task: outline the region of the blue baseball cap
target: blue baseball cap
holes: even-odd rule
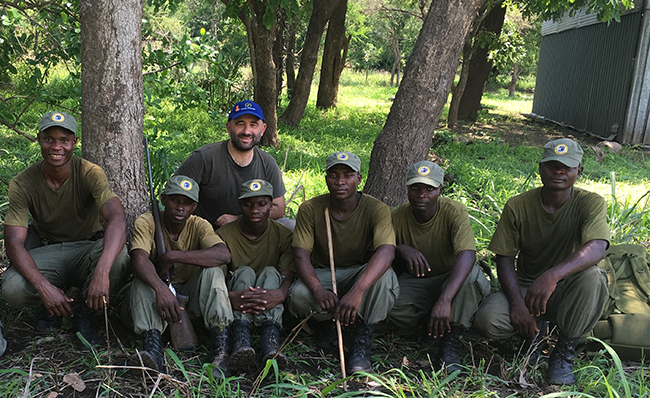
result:
[[[265,121],[261,107],[253,101],[241,101],[234,105],[230,112],[228,117],[228,121],[235,119],[243,115],[250,114],[255,116],[259,118],[260,120]]]

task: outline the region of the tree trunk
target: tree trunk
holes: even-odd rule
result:
[[[285,46],[285,34],[287,27],[287,19],[286,12],[283,8],[278,8],[277,15],[275,37],[273,48],[273,58],[276,69],[276,91],[278,100],[277,104],[279,107],[283,85],[284,65],[285,53],[286,55]]]
[[[463,47],[463,51],[461,71],[458,84],[451,87],[452,99],[449,108],[447,124],[449,128],[453,128],[456,126],[458,118],[458,107],[467,83],[469,71],[469,61],[472,57],[474,47],[471,38],[467,39]]]
[[[350,39],[346,39],[346,32],[345,21],[346,17],[348,0],[340,0],[339,4],[333,12],[329,23],[322,60],[321,72],[316,106],[320,108],[336,107],[340,76],[344,68],[345,60]]]
[[[272,27],[267,28],[263,23],[263,17],[267,7],[268,0],[263,1],[253,1],[248,3],[251,8],[252,14],[252,18],[250,18],[250,38],[254,47],[254,66],[257,73],[254,89],[254,101],[259,104],[263,111],[267,127],[262,139],[262,145],[265,146],[279,147],[277,128],[277,100],[278,94],[276,88],[276,69],[273,58],[273,46],[275,35],[275,19]]]
[[[465,89],[459,102],[458,113],[458,119],[463,120],[476,120],[478,116],[478,112],[481,108],[481,100],[484,90],[486,81],[489,77],[492,67],[492,62],[488,60],[490,48],[486,45],[485,47],[478,46],[474,51],[472,56],[469,61],[469,71],[467,83]],[[481,25],[480,32],[485,32],[494,35],[498,37],[502,29],[506,12],[506,8],[497,3],[487,14]]]
[[[401,51],[399,45],[399,40],[397,32],[395,27],[391,25],[391,32],[392,40],[391,42],[394,55],[394,62],[392,67],[391,74],[390,83],[391,87],[399,85],[400,79],[401,57]]]
[[[296,78],[295,73],[295,58],[296,26],[296,21],[294,17],[291,23],[288,27],[287,36],[287,45],[286,52],[285,67],[287,79],[287,95],[289,99],[291,99],[295,85]]]
[[[82,81],[81,87],[82,107],[82,156],[100,166],[106,173],[110,186],[119,197],[126,210],[127,224],[131,228],[136,217],[148,209],[148,202],[143,155],[143,123],[144,107],[143,98],[141,28],[143,0],[82,0],[80,4]]]
[[[384,127],[375,141],[371,156],[369,173],[364,191],[392,206],[406,202],[406,174],[408,166],[427,157],[429,152],[433,135],[449,93],[465,39],[473,21],[486,0],[459,0],[450,2],[434,0],[432,3],[405,69],[404,75]]]
[[[509,84],[509,97],[513,97],[515,96],[517,80],[518,80],[519,71],[519,67],[517,62],[515,62],[513,66],[513,70],[511,80]]]
[[[281,120],[289,125],[295,126],[299,124],[304,114],[310,93],[311,85],[318,57],[318,52],[321,38],[326,25],[339,1],[340,0],[318,0],[313,2],[313,7],[303,47],[299,70],[292,96],[291,101],[282,115]]]

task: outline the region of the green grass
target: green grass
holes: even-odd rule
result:
[[[426,350],[409,340],[388,335],[377,337],[373,359],[376,373],[350,377],[350,392],[343,392],[336,358],[322,356],[305,343],[303,334],[288,347],[288,354],[301,371],[278,372],[270,361],[263,370],[265,375],[254,396],[310,396],[471,397],[540,396],[648,397],[649,385],[644,364],[620,366],[616,356],[605,348],[594,356],[582,357],[578,364],[578,383],[575,387],[551,389],[539,386],[543,378],[543,368],[527,369],[520,357],[508,358],[478,341],[465,361],[470,364],[471,377],[434,371],[426,363],[416,366],[405,364],[426,359]],[[507,198],[540,185],[537,168],[542,149],[508,142],[507,130],[523,127],[521,112],[531,112],[532,94],[519,93],[511,99],[504,90],[485,94],[483,104],[491,108],[480,112],[478,125],[485,127],[481,137],[464,143],[462,129],[450,130],[441,127],[436,134],[431,152],[440,160],[453,182],[448,184],[444,194],[462,202],[469,208],[480,256],[488,255],[486,248]],[[347,150],[357,153],[362,161],[362,174],[366,177],[373,143],[383,126],[397,89],[389,86],[390,74],[374,73],[368,75],[346,71],[342,75],[337,109],[322,111],[315,108],[316,84],[313,89],[301,126],[295,127],[279,126],[280,148],[268,149],[283,170],[288,199],[297,187],[303,186],[288,206],[289,216],[293,218],[301,201],[326,192],[324,177],[325,157],[334,151]],[[31,396],[46,396],[49,391],[69,392],[60,379],[69,371],[78,371],[100,395],[107,396],[112,388],[127,396],[143,389],[142,381],[129,379],[123,369],[113,369],[110,378],[102,366],[110,365],[106,349],[69,359],[58,359],[60,349],[71,343],[56,340],[36,344],[36,337],[22,352],[0,359],[0,394],[7,397],[23,395],[28,382]],[[649,192],[650,188],[650,157],[637,149],[626,147],[619,153],[608,152],[605,158],[596,163],[594,150],[585,146],[585,171],[577,186],[598,192],[607,199],[610,224],[616,241],[650,242]],[[196,147],[227,138],[225,127],[226,115],[202,109],[177,110],[173,102],[163,99],[159,108],[148,107],[143,130],[149,138],[157,181],[162,182]],[[224,383],[213,380],[211,366],[205,364],[207,348],[204,344],[198,352],[183,353],[166,352],[172,380],[166,378],[152,396],[246,396],[252,387],[251,378],[232,377]],[[11,177],[40,157],[38,146],[13,132],[0,128],[0,218],[6,213],[6,188]],[[9,309],[5,305],[3,319],[11,337],[19,335],[30,320],[30,314]],[[30,378],[30,361],[44,352],[50,352],[48,359],[35,361],[35,371],[42,376]],[[525,390],[518,383],[520,373],[534,386]],[[489,367],[500,360],[503,368],[496,377]],[[116,364],[125,357],[113,353],[111,364]],[[128,347],[135,347],[138,343],[123,342]],[[30,118],[38,121],[38,115],[26,115]],[[149,394],[153,384],[151,380],[147,385]]]

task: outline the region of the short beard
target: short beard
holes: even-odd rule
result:
[[[250,147],[246,147],[241,144],[238,138],[239,137],[231,137],[231,142],[234,148],[242,152],[246,152],[253,149],[256,146],[260,144],[261,140],[261,136],[257,139],[253,138],[252,143],[251,141]]]

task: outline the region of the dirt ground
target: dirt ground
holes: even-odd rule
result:
[[[190,395],[183,370],[189,371],[189,377],[196,380],[195,375],[202,372],[201,364],[208,360],[209,338],[205,330],[200,337],[201,346],[196,351],[179,353],[180,365],[167,356],[169,374],[156,382],[156,377],[133,376],[122,367],[140,345],[137,336],[122,324],[114,307],[108,313],[108,342],[93,353],[78,347],[77,338],[70,332],[69,323],[65,320],[58,332],[47,335],[39,335],[34,328],[37,310],[14,310],[0,299],[0,311],[4,323],[3,332],[8,341],[7,350],[0,362],[0,391],[20,397],[28,386],[34,391],[31,396],[52,397],[90,397],[111,389],[118,392],[111,396],[148,397],[155,385],[168,396],[177,387],[183,396]],[[517,339],[490,345],[478,336],[471,334],[463,337],[463,358],[479,378],[487,373],[504,382],[494,382],[467,388],[493,390],[499,397],[515,393],[525,396],[534,396],[557,391],[556,387],[546,385],[543,381],[544,364],[528,367],[524,374],[519,373],[522,357],[518,352],[521,342]],[[465,140],[484,140],[497,138],[513,146],[524,145],[540,147],[550,139],[565,136],[579,140],[583,144],[596,145],[599,140],[573,130],[522,118],[496,116],[492,124],[459,125],[454,131],[461,133]],[[418,370],[430,375],[431,363],[435,363],[435,347],[429,347],[415,337],[399,336],[389,332],[378,332],[373,347],[373,360],[378,374],[397,367],[418,380]],[[301,384],[302,380],[322,381],[321,388],[340,376],[336,354],[319,352],[308,332],[302,330],[288,346],[287,352],[291,358],[287,378]],[[244,393],[250,391],[260,368],[237,380]],[[350,383],[350,389],[369,390],[380,388],[373,380],[359,379]],[[101,315],[97,320],[97,326],[105,339],[106,325]],[[79,382],[75,383],[73,374],[78,374],[85,385],[83,391]],[[114,365],[115,369],[100,368],[96,365]],[[285,335],[289,334],[291,328],[285,328]],[[269,384],[269,378],[261,384]]]

